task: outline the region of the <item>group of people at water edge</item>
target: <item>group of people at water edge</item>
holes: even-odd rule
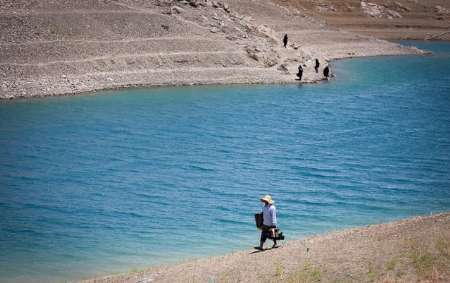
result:
[[[304,64],[300,64],[298,67],[298,73],[296,74],[297,78],[297,80],[301,81],[302,80],[304,69],[302,68],[307,66]],[[323,70],[323,76],[326,80],[327,79],[330,77],[330,69],[328,65],[326,65]],[[315,73],[319,73],[320,63],[319,59],[317,57],[315,60],[314,70],[315,68]],[[282,39],[284,48],[287,48],[288,40],[288,36],[286,33]]]

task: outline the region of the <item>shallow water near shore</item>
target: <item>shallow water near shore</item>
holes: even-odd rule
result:
[[[373,224],[416,215],[424,215],[450,210],[450,43],[404,42],[434,51],[434,55],[367,58],[338,61],[332,65],[338,79],[315,85],[214,86],[107,91],[100,95],[0,102],[0,282],[54,281],[73,280],[191,258],[224,253],[257,245],[259,235],[254,226],[253,214],[262,208],[257,198],[268,193],[273,194],[278,210],[279,224],[289,239],[355,226]]]

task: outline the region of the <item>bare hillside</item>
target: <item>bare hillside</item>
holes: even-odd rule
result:
[[[303,63],[305,70],[303,81],[310,82],[324,79],[321,71],[317,74],[312,70],[313,59],[318,58],[325,64],[327,60],[344,57],[412,53],[419,52],[367,36],[334,29],[305,9],[266,0],[233,0],[221,1],[199,0],[23,0],[0,0],[0,98],[10,98],[70,94],[110,88],[147,85],[221,84],[226,83],[294,83],[298,65]],[[281,37],[288,32],[290,40],[288,48],[281,47]]]
[[[327,0],[274,0],[278,3],[287,7],[291,6],[299,9],[315,17],[323,20],[331,26],[357,33],[374,36],[386,39],[433,39],[450,40],[450,1],[442,0],[428,0],[424,1],[416,0],[343,0],[339,1]]]

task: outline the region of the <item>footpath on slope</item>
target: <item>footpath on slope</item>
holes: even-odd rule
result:
[[[450,212],[427,217],[418,217],[385,224],[371,225],[312,237],[302,240],[288,241],[279,248],[258,252],[254,250],[241,251],[222,256],[206,258],[173,265],[161,266],[127,274],[85,280],[81,283],[122,282],[130,283],[145,282],[443,282],[450,282]],[[255,239],[259,235],[255,231]]]
[[[297,83],[295,74],[300,63],[304,66],[303,82],[315,82],[323,79],[322,68],[332,59],[360,56],[420,54],[420,51],[377,39],[331,28],[321,21],[294,7],[277,5],[270,0],[251,1],[233,0],[214,1],[208,0],[131,0],[53,1],[3,0],[0,18],[0,99],[84,93],[97,90],[135,86],[155,86],[209,84],[256,83]],[[287,32],[290,39],[286,49],[281,46],[281,38]],[[318,73],[314,72],[313,65],[316,57],[323,63]]]

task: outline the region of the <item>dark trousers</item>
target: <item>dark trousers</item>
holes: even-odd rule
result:
[[[276,228],[276,226],[269,226],[263,225],[262,228],[260,242],[261,240],[261,246],[266,240],[266,239],[271,237],[271,231],[269,231],[273,228]],[[273,243],[276,244],[276,240],[275,239],[271,239],[275,242]]]

